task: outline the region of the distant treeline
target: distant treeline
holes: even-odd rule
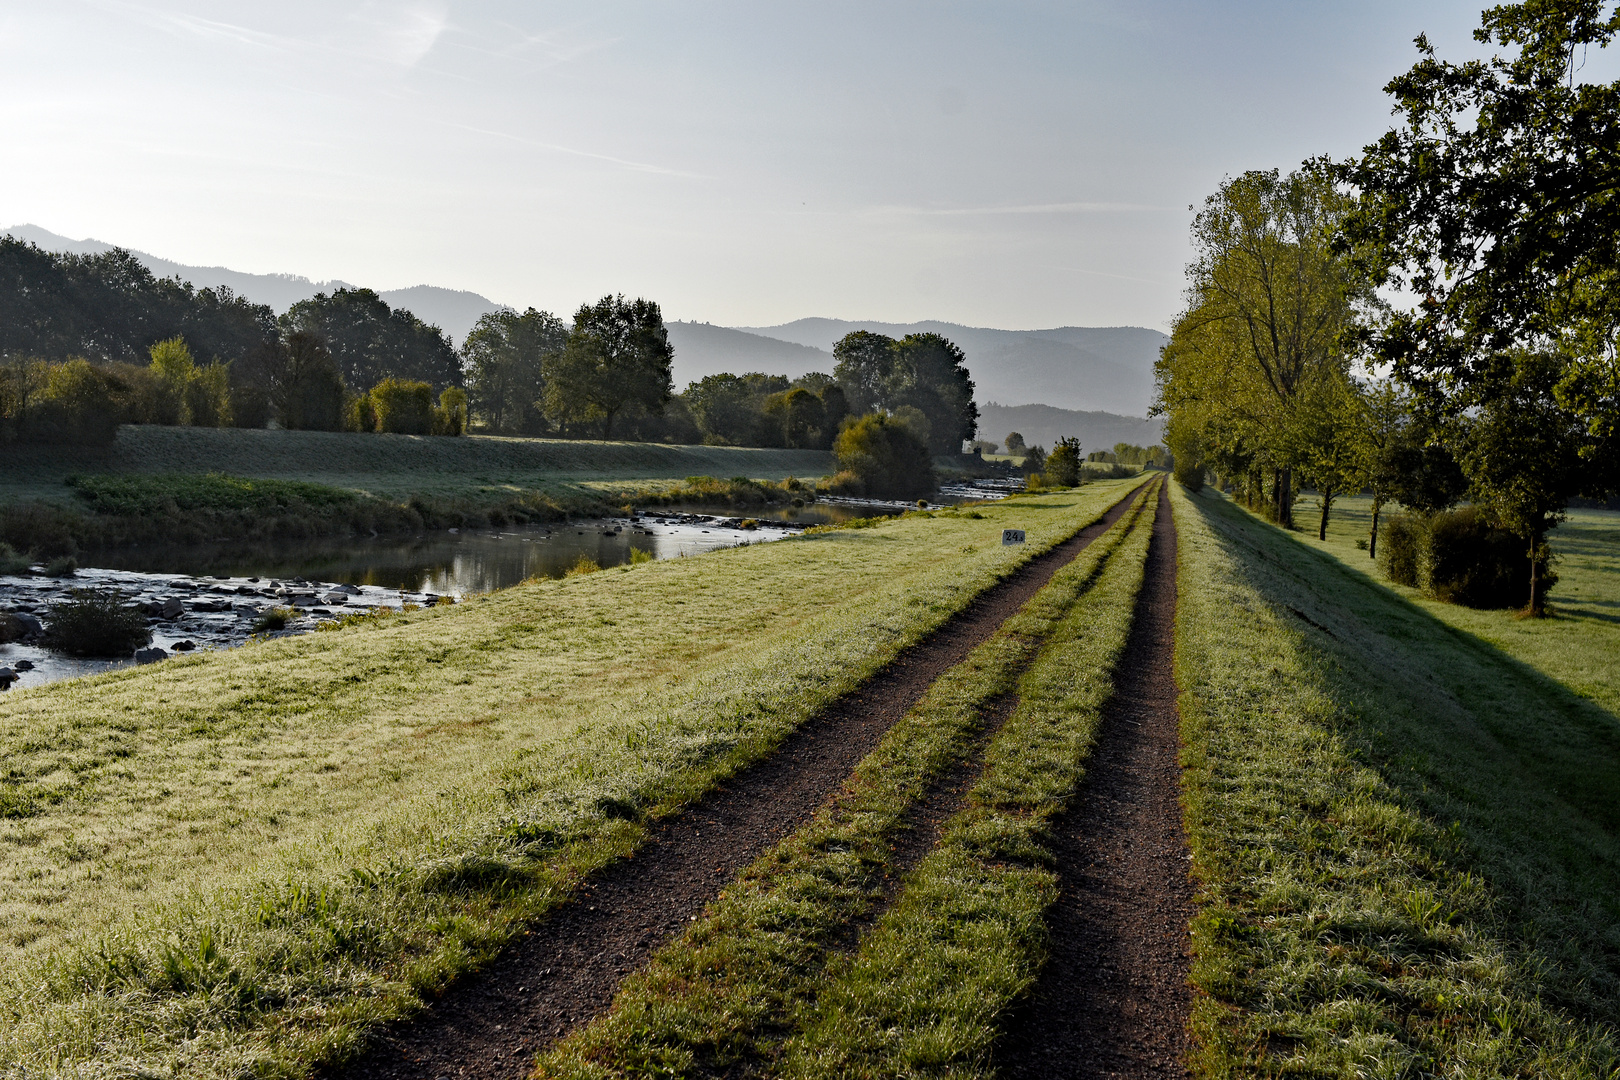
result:
[[[978,412],[962,350],[936,333],[896,339],[862,330],[838,342],[834,374],[810,373],[798,379],[755,373],[710,375],[676,394],[671,375],[672,350],[657,303],[613,295],[578,308],[571,325],[549,312],[502,310],[482,317],[458,352],[444,333],[366,289],[341,289],[297,303],[282,317],[225,289],[198,289],[177,279],[161,279],[122,249],[93,256],[54,254],[9,237],[0,239],[0,441],[108,443],[120,422],[449,434],[471,429],[493,434],[834,449],[841,432],[865,416],[887,417],[890,423],[862,428],[865,444],[915,438],[921,457],[955,453],[976,434]],[[890,447],[877,457],[911,457]]]

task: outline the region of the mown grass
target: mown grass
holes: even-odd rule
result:
[[[966,807],[944,824],[939,843],[905,880],[898,898],[853,955],[834,967],[786,1045],[779,1074],[788,1077],[993,1076],[989,1053],[1008,1008],[1032,987],[1045,957],[1047,912],[1058,896],[1049,828],[1080,783],[1127,636],[1143,574],[1155,508],[1155,489],[1138,509],[1135,527],[1110,554],[1094,584],[1066,611],[1017,688],[1019,705],[987,749],[982,774],[967,796]]]
[[[1132,524],[1128,517],[1095,541],[960,664],[941,677],[859,765],[836,799],[787,840],[747,868],[691,930],[656,954],[648,966],[625,980],[608,1015],[571,1036],[538,1060],[537,1076],[589,1077],[713,1074],[741,1065],[757,1071],[775,1054],[783,1032],[815,998],[830,950],[880,902],[906,812],[942,774],[969,758],[987,706],[1012,689],[1021,671],[1089,585]]]
[[[452,438],[312,432],[124,426],[111,448],[9,447],[0,462],[0,540],[19,550],[48,555],[102,545],[230,539],[296,538],[547,521],[622,511],[627,503],[719,502],[743,507],[787,500],[793,475],[817,476],[832,469],[831,454],[814,451],[479,437]]]
[[[1401,596],[1211,494],[1190,497],[1175,491],[1181,556],[1176,660],[1183,721],[1186,817],[1201,891],[1193,924],[1197,1076],[1460,1076],[1608,1077],[1620,1068],[1620,718],[1427,606]]]
[[[1297,538],[1338,558],[1343,564],[1396,591],[1435,618],[1460,631],[1485,640],[1620,716],[1620,512],[1576,509],[1550,536],[1559,581],[1549,596],[1550,616],[1542,620],[1521,620],[1514,611],[1478,611],[1429,599],[1416,590],[1390,583],[1365,550],[1356,549],[1355,542],[1367,540],[1371,501],[1362,495],[1335,501],[1325,544],[1316,540],[1314,527]],[[1298,511],[1300,520],[1314,524],[1318,512],[1315,496],[1306,495]],[[1393,512],[1386,507],[1383,521]]]
[[[483,961],[522,922],[566,900],[588,872],[632,850],[652,821],[752,760],[1017,565],[1094,519],[1128,483],[981,510],[982,519],[945,515],[543,582],[370,625],[12,693],[0,700],[0,795],[25,809],[0,823],[0,1064],[50,1076],[137,1070],[198,1076],[293,1076],[354,1051],[369,1024],[409,1012],[451,976]],[[1032,541],[1022,550],[997,543],[1003,526],[1026,528]]]

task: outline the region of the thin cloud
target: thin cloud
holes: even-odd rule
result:
[[[454,125],[462,130],[520,143],[563,154],[611,163],[635,171],[688,178],[702,178],[700,174],[575,148],[492,129],[481,128],[468,125]]]

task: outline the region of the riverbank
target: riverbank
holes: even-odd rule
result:
[[[14,693],[0,701],[0,749],[12,770],[1,786],[0,841],[8,851],[0,927],[0,1065],[27,1061],[61,1074],[90,1059],[201,1076],[287,1073],[350,1051],[375,1021],[408,1013],[456,974],[478,964],[521,922],[572,897],[586,873],[634,849],[652,822],[776,747],[787,734],[971,603],[984,589],[1096,518],[1131,485],[1116,481],[1058,493],[523,586],[460,605],[422,610],[392,620]],[[1006,527],[1026,529],[1028,545],[1002,546]]]
[[[109,448],[9,446],[0,462],[0,541],[42,557],[139,543],[312,538],[548,522],[621,513],[626,504],[716,503],[741,507],[791,502],[798,477],[816,478],[834,471],[832,454],[816,451],[483,437],[439,438],[396,435],[167,427],[125,425]]]

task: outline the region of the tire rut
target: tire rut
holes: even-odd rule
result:
[[[415,1019],[385,1026],[354,1063],[321,1071],[321,1076],[359,1080],[512,1080],[529,1075],[535,1054],[609,1007],[621,979],[692,922],[738,871],[805,822],[938,677],[961,662],[1050,580],[1057,571],[1123,516],[1140,490],[1132,488],[1097,521],[984,591],[967,608],[785,740],[773,754],[745,770],[689,808],[653,826],[645,843],[632,855],[592,877],[573,898],[508,945],[485,970],[459,980]]]
[[[1161,488],[1142,589],[1138,596],[1132,628],[1079,797],[1054,827],[1061,895],[1049,917],[1050,953],[1034,992],[1012,1015],[995,1053],[998,1075],[1010,1078],[1186,1077],[1191,1002],[1189,922],[1193,911],[1189,852],[1182,823],[1179,714],[1172,662],[1176,593],[1176,536],[1166,488]]]

